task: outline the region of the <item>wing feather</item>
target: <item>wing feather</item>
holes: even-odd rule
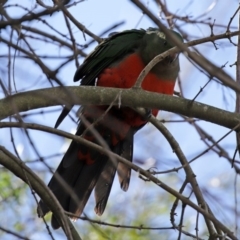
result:
[[[93,85],[97,77],[104,69],[117,60],[122,58],[130,52],[134,52],[139,45],[140,40],[144,35],[146,31],[141,29],[142,30],[132,30],[124,31],[120,33],[116,34],[105,40],[95,48],[95,50],[87,57],[83,63],[77,70],[74,77],[74,81],[78,81],[82,78],[81,85]]]

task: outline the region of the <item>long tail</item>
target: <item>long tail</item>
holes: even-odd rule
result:
[[[77,216],[81,215],[93,189],[95,186],[95,193],[96,205],[95,210],[98,215],[100,215],[104,212],[111,189],[114,177],[117,169],[119,177],[120,184],[123,190],[127,190],[129,183],[131,170],[123,164],[119,164],[111,159],[107,156],[82,144],[72,141],[66,153],[48,185],[51,190],[55,195],[65,211],[69,211]],[[110,113],[103,117],[94,127],[101,135],[109,146],[112,151],[132,161],[133,132],[130,127],[124,139],[122,139],[114,144],[113,145],[111,135],[112,127],[109,128],[106,119]],[[80,136],[81,134],[86,139],[96,143],[97,141],[89,130],[86,130],[86,128],[82,122],[80,122],[76,135]],[[45,215],[49,210],[42,200],[39,202],[38,213],[40,216]],[[52,215],[52,226],[55,230],[60,227],[59,223],[56,218]],[[84,114],[88,121],[93,122],[97,119],[89,117],[88,113],[85,109],[85,114]],[[111,115],[111,121],[113,120]]]
[[[129,185],[131,172],[131,169],[122,163],[118,163],[117,167],[116,169],[116,165],[113,160],[108,159],[106,164],[99,177],[95,187],[95,197],[96,203],[95,210],[96,214],[101,215],[102,215],[105,209],[112,185],[116,171],[117,169],[118,175],[118,176],[121,188],[125,191],[127,191]],[[130,130],[128,134],[125,139],[117,144],[112,151],[125,158],[129,160],[130,161],[132,161],[133,145],[133,141],[134,131]]]

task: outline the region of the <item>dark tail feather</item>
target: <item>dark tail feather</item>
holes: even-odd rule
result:
[[[73,105],[69,106],[64,106],[64,107],[61,113],[56,122],[54,127],[57,128],[61,123],[64,119],[69,113],[71,110],[73,106]]]
[[[66,170],[67,174],[66,173],[62,175],[63,180],[65,180],[65,187],[63,187],[59,181],[53,177],[49,184],[49,187],[53,192],[58,200],[61,204],[64,210],[68,211],[76,215],[76,218],[82,214],[84,208],[95,185],[104,166],[107,159],[102,156],[102,159],[96,159],[96,162],[91,165],[84,164],[81,167],[74,164],[74,167],[69,168]],[[52,227],[55,229],[59,228],[60,226],[57,219],[56,219],[53,214],[52,219]],[[45,203],[39,202],[41,207]],[[66,184],[68,189],[70,191],[66,191]],[[56,171],[59,173],[60,168]],[[73,171],[67,171],[71,169]]]
[[[121,187],[124,191],[127,191],[129,185],[131,172],[131,168],[127,167],[126,165],[120,162],[119,163],[113,159],[109,159],[102,172],[97,182],[95,189],[95,197],[96,203],[95,210],[96,214],[100,215],[104,212],[109,196],[113,182],[115,174],[117,169],[119,180]],[[132,162],[133,146],[133,139],[134,131],[130,130],[127,137],[122,141],[115,147],[114,146],[113,152],[114,152],[127,159]]]
[[[99,154],[101,156],[97,159],[96,159],[94,164],[90,165],[85,165],[75,184],[73,189],[77,196],[79,200],[77,204],[74,199],[70,199],[69,210],[71,212],[75,213],[75,214],[80,216],[81,215],[86,204],[93,189],[94,188],[105,165],[107,160],[107,157]]]
[[[127,191],[129,186],[130,179],[131,173],[131,168],[120,162],[119,162],[117,170],[120,185],[122,189],[122,190]],[[136,133],[132,130],[131,129],[126,140],[122,142],[121,151],[119,155],[128,160],[132,162],[133,150],[133,141],[134,133]]]
[[[95,188],[95,198],[96,204],[95,209],[94,209],[97,215],[102,215],[105,209],[108,199],[111,189],[116,171],[117,167],[117,163],[112,161],[114,161],[114,159],[109,159],[102,172],[99,178]]]
[[[57,229],[60,227],[59,220],[58,222],[57,217],[56,219],[54,215],[52,215],[51,222],[51,223],[53,229]]]
[[[131,173],[131,169],[129,167],[122,163],[119,163],[117,170],[119,181],[121,188],[123,191],[127,191],[129,186],[130,179]]]

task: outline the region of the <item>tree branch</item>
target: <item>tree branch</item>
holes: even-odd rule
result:
[[[12,154],[7,150],[4,147],[0,146],[0,164],[7,168],[8,169],[21,179],[28,184],[31,183],[31,186],[43,200],[43,201],[47,203],[52,212],[57,216],[60,221],[64,231],[68,239],[73,240],[70,228],[69,227],[67,217],[64,213],[63,209],[54,195],[41,179],[29,168],[21,161]]]
[[[0,100],[0,120],[21,112],[46,107],[61,105],[61,104],[68,105],[80,104],[83,105],[89,105],[93,104],[98,105],[109,105],[111,104],[119,106],[140,107],[154,109],[159,109],[184,115],[190,117],[200,118],[201,119],[210,122],[232,129],[238,125],[240,121],[240,114],[227,111],[208,105],[177,97],[145,91],[140,89],[124,89],[83,86],[79,87],[61,87],[49,88],[19,93]],[[115,96],[119,96],[117,100]],[[240,131],[240,128],[235,129]]]

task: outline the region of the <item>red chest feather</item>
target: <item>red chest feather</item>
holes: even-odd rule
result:
[[[145,66],[141,59],[136,53],[130,55],[126,58],[121,61],[118,65],[110,68],[107,68],[99,75],[97,85],[100,86],[119,88],[131,88],[135,83],[139,75]],[[153,73],[149,73],[145,78],[142,84],[142,88],[145,90],[154,92],[167,94],[172,95],[174,87],[175,81],[168,79],[162,79]],[[129,125],[137,125],[141,125],[142,121],[134,116],[134,118],[130,115],[131,110],[129,108],[128,115],[128,122],[131,118],[132,123]],[[155,117],[159,111],[153,108],[152,113]],[[132,115],[136,115],[136,113],[132,113]]]
[[[131,88],[135,83],[139,75],[145,66],[141,59],[136,53],[130,55],[126,58],[121,61],[116,67],[107,68],[99,75],[97,85],[100,86],[120,88]],[[169,94],[173,94],[174,85],[174,81],[167,79],[162,79],[158,77],[153,73],[149,73],[145,78],[142,84],[142,88],[145,90],[155,92]]]

